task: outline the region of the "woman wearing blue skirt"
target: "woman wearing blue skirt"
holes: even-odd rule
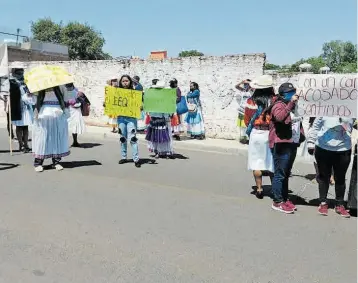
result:
[[[195,82],[191,82],[190,87],[190,91],[187,95],[187,99],[189,112],[188,112],[185,120],[188,126],[188,130],[187,131],[189,135],[190,135],[192,139],[199,139],[201,140],[205,138],[204,119],[203,121],[202,107],[200,99],[200,94],[199,85]]]

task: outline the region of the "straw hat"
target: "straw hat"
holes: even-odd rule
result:
[[[152,88],[165,88],[165,82],[163,81],[158,81],[156,85],[152,85]]]
[[[273,79],[271,75],[263,75],[259,77],[250,82],[250,87],[254,89],[262,89],[269,88],[273,87]]]

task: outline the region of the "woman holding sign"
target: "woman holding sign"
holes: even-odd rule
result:
[[[190,91],[187,95],[187,99],[189,112],[188,113],[185,120],[188,125],[188,130],[186,131],[190,134],[192,139],[199,139],[201,140],[205,138],[205,134],[204,123],[202,112],[202,107],[200,99],[200,93],[199,86],[196,82],[191,82],[190,87]]]
[[[132,156],[134,163],[137,168],[141,167],[138,150],[138,138],[136,137],[137,129],[137,119],[132,117],[120,116],[118,119],[119,132],[120,136],[121,150],[121,159],[118,164],[123,164],[127,162],[127,144],[129,139],[131,145],[132,151]],[[124,74],[120,79],[118,88],[129,89],[133,89],[133,82],[130,76]]]
[[[35,157],[34,164],[36,172],[41,172],[44,170],[43,165],[44,160],[47,159],[52,158],[52,162],[53,168],[59,171],[63,169],[60,163],[62,157],[68,156],[70,154],[68,142],[68,116],[69,118],[67,107],[71,105],[75,105],[76,101],[73,99],[65,101],[64,94],[66,89],[58,87],[49,88],[49,89],[39,91],[35,111],[35,116],[32,134],[33,156]]]
[[[154,153],[156,158],[164,158],[166,157],[173,158],[173,153],[172,140],[171,129],[170,114],[164,113],[150,112],[150,123],[147,130],[146,139],[148,142],[148,147],[149,151]],[[155,88],[162,89],[165,87],[165,83],[158,80],[158,82],[150,88]]]

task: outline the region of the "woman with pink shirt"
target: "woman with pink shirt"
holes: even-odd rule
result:
[[[288,214],[292,214],[297,209],[293,203],[288,198],[288,181],[294,161],[296,157],[298,147],[304,137],[303,130],[300,119],[293,114],[298,98],[296,94],[296,90],[291,83],[283,83],[279,89],[279,93],[275,102],[267,110],[271,115],[269,131],[269,146],[273,154],[274,166],[274,175],[272,183],[273,200],[272,209]]]

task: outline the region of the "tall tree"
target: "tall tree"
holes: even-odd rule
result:
[[[43,41],[63,44],[68,46],[70,59],[75,60],[93,60],[110,59],[110,55],[102,51],[105,40],[100,32],[96,31],[93,27],[87,24],[82,24],[78,22],[71,22],[66,25],[60,23],[58,24],[54,22],[49,18],[44,18],[32,23],[32,31],[34,38]]]
[[[323,52],[322,56],[326,61],[328,65],[332,71],[337,72],[342,71],[343,67],[353,63],[357,63],[357,46],[350,42],[345,42],[337,40],[324,43],[322,50]]]
[[[196,50],[190,50],[186,51],[183,51],[179,53],[179,57],[189,57],[200,56],[204,56],[204,54],[203,53]]]
[[[32,23],[31,29],[33,35],[35,39],[42,41],[50,42],[55,43],[61,43],[61,37],[62,23],[56,24],[58,23],[53,22],[50,18],[44,18]]]

